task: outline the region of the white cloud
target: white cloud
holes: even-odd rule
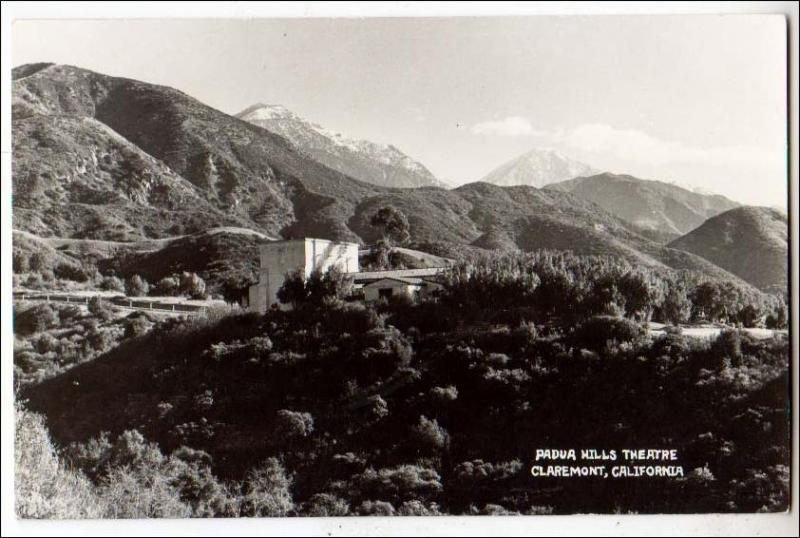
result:
[[[547,139],[551,143],[560,145],[567,149],[573,149],[619,159],[628,162],[638,162],[650,165],[686,164],[720,166],[764,166],[775,165],[784,159],[784,152],[781,147],[770,150],[761,147],[741,146],[722,146],[706,148],[688,146],[680,142],[662,140],[637,129],[623,129],[604,124],[597,123],[580,125],[570,130],[547,131],[534,129],[530,120],[521,116],[510,116],[505,119],[478,123],[472,126],[470,130],[475,135],[495,135],[512,137],[533,136]]]
[[[541,136],[545,132],[535,130],[528,119],[520,116],[511,116],[501,120],[481,122],[472,126],[470,130],[473,134],[480,135],[491,135],[510,136],[514,137],[521,136]]]
[[[780,148],[769,150],[760,147],[738,146],[722,146],[706,148],[692,147],[679,142],[661,140],[641,131],[632,129],[621,129],[603,124],[583,124],[570,131],[559,131],[551,134],[553,140],[570,148],[616,157],[628,161],[640,162],[655,165],[678,164],[697,164],[717,166],[762,166],[772,164],[781,159],[782,155]]]

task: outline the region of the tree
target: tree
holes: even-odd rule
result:
[[[412,426],[411,431],[411,436],[418,448],[435,452],[446,449],[449,444],[449,435],[445,429],[439,425],[436,419],[429,419],[423,415],[419,419],[418,423]]]
[[[127,279],[125,283],[125,292],[127,296],[134,297],[144,296],[148,294],[149,288],[149,283],[137,274],[135,274]]]
[[[308,437],[314,431],[314,421],[311,413],[281,409],[277,413],[275,428],[277,436],[283,439],[295,439]]]
[[[661,318],[661,321],[677,325],[688,321],[692,312],[692,304],[685,288],[680,285],[668,285],[668,289],[661,304],[659,309]]]
[[[715,282],[704,282],[698,285],[692,290],[690,298],[693,305],[692,320],[699,320],[703,319],[711,321],[716,320],[719,313],[719,307],[721,300],[721,291],[719,286]]]
[[[590,315],[624,315],[627,301],[625,297],[619,288],[619,280],[615,274],[608,273],[600,275],[592,281],[584,302],[586,309],[585,314]]]
[[[14,320],[15,331],[21,335],[31,334],[49,329],[58,326],[60,322],[58,313],[48,304],[38,304],[15,314]]]
[[[408,218],[400,211],[392,206],[385,206],[376,211],[370,218],[370,224],[380,231],[381,237],[376,243],[376,265],[380,268],[390,268],[390,257],[392,245],[404,245],[410,238]]]
[[[28,263],[29,267],[29,270],[33,272],[40,272],[44,269],[47,264],[46,256],[39,252],[33,252],[30,257]]]
[[[765,323],[768,329],[787,329],[788,311],[786,303],[782,299],[778,299],[777,304],[773,307],[773,311],[767,317]]]
[[[135,338],[144,335],[149,329],[151,325],[150,321],[143,315],[130,317],[125,320],[124,325],[124,338]]]
[[[327,493],[317,493],[310,498],[306,505],[306,514],[315,517],[337,517],[349,515],[349,505],[347,501],[333,494]]]
[[[12,260],[12,270],[16,273],[24,273],[28,271],[29,267],[29,262],[28,258],[24,253],[20,252],[14,252]]]
[[[88,311],[96,316],[103,321],[107,321],[113,318],[114,314],[114,308],[110,302],[98,296],[95,296],[89,299],[87,306]]]
[[[151,291],[154,295],[161,296],[176,296],[179,292],[181,283],[179,278],[174,275],[164,277],[158,281]]]
[[[302,305],[306,303],[308,299],[308,290],[306,286],[306,281],[303,273],[300,269],[287,274],[283,283],[277,292],[277,297],[280,302],[284,304],[290,304],[294,309],[298,309]]]
[[[100,284],[100,289],[104,290],[111,291],[125,292],[125,283],[119,278],[115,276],[107,276],[103,278]]]
[[[195,273],[191,272],[183,272],[180,278],[180,289],[181,293],[186,295],[193,299],[198,299],[202,300],[207,298],[206,285],[203,279]]]
[[[320,305],[331,301],[344,299],[351,294],[353,284],[352,277],[348,276],[337,266],[333,266],[323,273],[319,271],[313,271],[307,282],[307,286],[309,291],[309,298],[313,304]]]
[[[307,279],[301,271],[297,271],[287,274],[285,281],[277,293],[278,300],[284,304],[291,304],[295,310],[307,305],[316,306],[321,306],[327,303],[346,298],[352,292],[352,277],[348,276],[337,267],[333,266],[323,273],[315,269]]]
[[[758,305],[751,304],[747,304],[737,313],[737,321],[745,327],[755,327],[760,325],[763,317],[763,314]]]
[[[243,485],[244,493],[242,500],[241,515],[248,517],[282,517],[288,515],[290,511],[294,509],[294,505],[290,489],[291,481],[287,476],[285,469],[277,458],[269,458],[263,463],[249,472]]]
[[[653,309],[658,300],[658,288],[652,284],[644,274],[638,271],[625,273],[619,281],[619,290],[625,301],[625,310],[628,317],[645,321],[649,320]]]

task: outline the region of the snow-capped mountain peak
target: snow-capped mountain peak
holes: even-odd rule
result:
[[[572,159],[552,148],[536,148],[496,168],[484,177],[483,181],[503,186],[520,185],[527,185],[540,188],[549,184],[581,176],[587,176],[597,174],[598,170],[584,163]]]
[[[258,103],[240,112],[236,117],[259,126],[284,137],[299,149],[327,166],[357,179],[382,186],[401,187],[444,186],[428,169],[392,145],[351,138],[305,119],[281,105],[270,105]]]

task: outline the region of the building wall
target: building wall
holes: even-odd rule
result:
[[[333,242],[319,239],[305,239],[305,273],[308,277],[312,272],[317,269],[323,272],[334,266],[338,266],[342,271],[347,273],[359,271],[358,250],[358,245],[354,243]]]
[[[259,283],[249,288],[249,304],[252,311],[265,312],[273,303],[278,303],[277,293],[285,280],[287,273],[301,270],[306,278],[316,269],[324,272],[335,265],[345,272],[358,272],[358,245],[354,243],[344,243],[318,239],[307,238],[303,239],[267,243],[260,246],[260,262]]]
[[[415,299],[415,293],[420,291],[421,287],[417,285],[401,283],[396,281],[387,280],[372,283],[364,286],[363,290],[365,302],[375,302],[380,300],[380,289],[392,289],[392,296],[396,296],[405,295],[412,299]]]

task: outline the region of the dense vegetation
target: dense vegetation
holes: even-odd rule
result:
[[[195,299],[208,297],[224,298],[231,302],[239,301],[249,285],[257,280],[258,246],[264,237],[247,230],[223,229],[167,240],[126,243],[73,239],[43,238],[19,232],[14,233],[13,254],[14,286],[32,289],[63,290],[102,290],[126,293],[132,296],[151,295],[162,296],[183,295]],[[142,280],[132,289],[126,289],[132,279]]]
[[[117,347],[121,341],[141,336],[153,327],[158,321],[153,315],[137,311],[125,314],[108,302],[99,298],[93,298],[85,308],[74,304],[52,304],[25,302],[15,305],[14,314],[15,339],[14,344],[14,369],[15,383],[20,386],[38,382],[57,375],[77,365],[91,360]]]
[[[787,508],[789,486],[788,339],[782,335],[759,341],[732,327],[711,340],[686,338],[677,330],[654,336],[640,322],[649,318],[707,318],[734,324],[749,315],[759,323],[779,324],[781,301],[732,284],[707,282],[689,275],[661,274],[604,258],[583,258],[547,252],[463,262],[451,271],[439,300],[417,304],[393,302],[369,306],[345,303],[339,279],[321,276],[319,282],[292,294],[295,310],[164,322],[99,357],[22,391],[29,409],[45,416],[64,463],[82,472],[81,487],[111,499],[118,515],[284,515],[632,512],[777,511]],[[553,447],[676,447],[687,476],[682,479],[579,480],[533,479],[529,472],[534,449]]]

